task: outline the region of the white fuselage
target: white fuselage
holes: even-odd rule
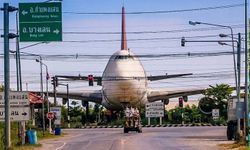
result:
[[[107,65],[103,73],[102,80],[102,90],[103,98],[102,103],[105,107],[113,109],[121,109],[125,104],[129,104],[131,106],[136,107],[140,105],[144,105],[147,101],[147,78],[143,67],[140,61],[134,54],[127,50],[120,50],[115,53],[111,56]]]

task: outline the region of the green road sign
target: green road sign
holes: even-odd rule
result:
[[[47,23],[24,23],[20,24],[20,30],[19,28],[21,34],[20,39],[22,42],[37,41],[62,41],[62,32],[61,34],[62,28],[62,24],[59,22],[49,22]]]
[[[45,41],[62,41],[62,14],[61,3],[19,3],[19,30],[20,42]]]

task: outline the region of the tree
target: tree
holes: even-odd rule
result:
[[[233,88],[229,86],[231,85],[225,84],[216,84],[216,86],[211,86],[210,84],[210,88],[206,89],[204,95],[207,97],[209,97],[219,102],[224,100],[225,98],[226,100],[231,96],[233,89]]]
[[[206,89],[204,93],[205,96],[207,100],[210,100],[210,107],[219,109],[220,110],[220,114],[225,120],[227,117],[227,101],[231,95],[233,90],[233,88],[229,86],[231,85],[225,84],[216,84],[216,86],[211,86],[210,84],[210,88]]]

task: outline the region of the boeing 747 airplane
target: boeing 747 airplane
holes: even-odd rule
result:
[[[103,73],[102,77],[94,77],[94,81],[98,81],[101,82],[102,88],[101,90],[86,91],[72,92],[69,93],[69,98],[74,99],[88,101],[100,104],[108,109],[117,110],[122,109],[125,105],[129,105],[133,107],[137,107],[142,106],[149,102],[155,102],[153,101],[164,100],[166,101],[170,98],[198,94],[202,93],[202,89],[172,91],[164,90],[155,90],[149,89],[148,85],[148,81],[153,81],[183,76],[192,74],[161,75],[159,76],[147,76],[142,64],[136,55],[135,55],[128,49],[127,45],[125,21],[125,10],[122,6],[122,24],[121,45],[121,49],[113,54],[110,58]],[[68,76],[61,76],[56,76],[58,79],[63,78],[78,79],[87,80],[88,77]],[[66,92],[57,92],[57,97],[67,98]]]

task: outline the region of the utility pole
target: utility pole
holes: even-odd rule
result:
[[[22,91],[22,82],[21,69],[20,54],[19,37],[20,36],[17,36],[16,39],[16,67],[17,83],[17,91]],[[21,138],[21,144],[24,145],[25,143],[25,121],[20,121],[22,122],[18,122],[18,130],[20,131],[18,131]],[[16,35],[20,35],[19,34],[18,21],[18,10],[16,13]]]
[[[43,65],[46,67],[46,93],[47,107],[47,112],[50,112],[50,103],[48,97],[49,97],[48,90],[48,81],[49,79],[48,68],[46,64]],[[49,131],[51,134],[51,119],[49,119]]]
[[[9,49],[9,39],[17,37],[15,36],[17,35],[10,33],[9,32],[9,12],[12,12],[17,10],[17,8],[11,6],[10,7],[8,3],[4,3],[3,5],[4,7],[0,9],[3,11],[4,11],[4,35],[0,36],[4,38],[4,84],[5,88],[4,92],[5,108],[5,147],[6,150],[10,149],[11,144],[10,129],[10,116],[9,118],[10,110],[9,96],[10,82],[10,68]]]
[[[41,91],[40,95],[43,101],[42,104],[42,121],[43,131],[43,135],[44,137],[45,127],[45,122],[44,107],[44,102],[45,102],[43,94],[43,75],[42,62],[42,58],[39,54],[40,69],[40,86],[41,90],[40,93]]]
[[[51,80],[54,80],[53,84],[54,98],[54,105],[57,106],[56,96],[57,90],[56,92],[57,81],[57,77],[55,76],[51,78],[54,78]]]
[[[5,88],[4,92],[5,108],[5,149],[9,149],[11,145],[10,138],[10,116],[9,118],[10,110],[9,98],[9,94],[10,84],[9,86],[10,80],[10,68],[9,51],[9,36],[8,38],[9,30],[9,10],[8,12],[9,5],[8,3],[4,3],[4,9],[3,7],[4,15],[4,33],[3,38],[4,36],[4,84]]]
[[[247,16],[248,12],[248,4],[249,6],[248,0],[245,0],[245,96],[244,100],[245,104],[245,130],[246,136],[245,134],[246,139],[248,139],[248,140],[247,144],[250,145],[250,139],[247,138],[248,136],[249,138],[249,130],[248,132],[249,126],[250,126],[248,121],[249,119],[249,114],[248,116],[249,112],[249,105],[248,107],[249,103],[248,101],[249,99],[249,68],[248,70],[249,65],[248,62],[249,64],[248,56],[249,58],[248,53],[249,55],[248,48],[248,43],[249,41],[247,33],[248,35],[248,14]],[[248,147],[250,147],[249,145]]]
[[[68,128],[70,128],[70,118],[69,111],[70,113],[69,102],[69,88],[68,84],[66,84],[67,90],[67,100],[68,114],[67,118],[68,124]]]
[[[240,80],[241,66],[241,62],[240,64],[241,58],[241,37],[240,33],[238,33],[238,37],[237,48],[237,64],[238,78],[238,82],[237,80],[238,85],[236,91],[237,89],[237,99],[238,101],[236,102],[240,103]],[[240,122],[241,118],[237,118],[237,132],[238,136],[237,134],[238,137],[239,135],[238,140],[240,139],[240,126],[241,128]],[[240,109],[238,108],[237,108],[238,110]]]

